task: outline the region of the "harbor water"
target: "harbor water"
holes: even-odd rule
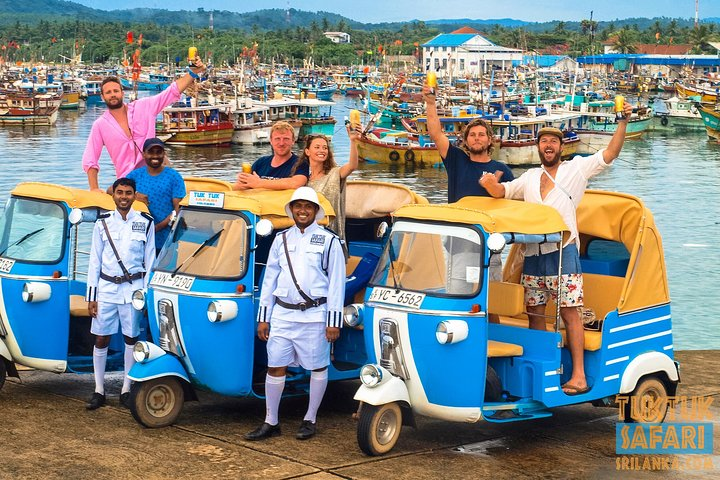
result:
[[[715,287],[720,285],[720,179],[720,145],[710,142],[703,132],[650,133],[639,140],[627,141],[620,157],[610,169],[591,180],[590,187],[628,193],[642,198],[654,214],[663,239],[672,303],[675,349],[720,349],[720,295],[716,294]],[[0,167],[0,198],[4,203],[15,184],[24,181],[40,181],[87,188],[87,179],[81,167],[81,158],[92,123],[104,110],[103,106],[77,111],[61,111],[56,125],[51,127],[0,127],[0,146],[3,158]],[[232,181],[244,161],[251,161],[270,152],[270,145],[232,147],[171,147],[168,154],[174,166],[183,176],[207,176]],[[419,169],[363,163],[352,178],[390,181],[404,184],[435,202],[446,202],[447,180],[444,170],[432,168]],[[334,155],[340,165],[348,160],[349,144],[342,121],[350,109],[359,107],[358,100],[336,96],[337,103],[332,112],[338,121],[333,140]],[[100,183],[104,189],[115,177],[108,155],[104,151],[101,161]],[[517,177],[523,169],[513,169]]]

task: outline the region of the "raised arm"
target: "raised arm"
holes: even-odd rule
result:
[[[340,177],[344,179],[346,178],[354,171],[358,168],[359,163],[357,142],[360,137],[360,130],[352,130],[348,124],[347,129],[350,142],[350,153],[348,163],[344,165],[340,168]]]
[[[193,63],[192,67],[188,67],[192,74],[188,72],[182,77],[176,81],[178,88],[181,93],[197,78],[199,79],[200,75],[205,72],[206,68],[204,64],[201,60],[199,56],[196,56],[192,63]]]
[[[623,111],[624,117],[623,119],[617,121],[617,128],[610,141],[607,147],[603,152],[603,158],[606,164],[610,164],[615,159],[619,156],[624,143],[628,121],[632,113],[633,108],[631,104],[625,102]]]
[[[435,143],[436,147],[442,158],[446,158],[450,144],[449,140],[443,132],[439,117],[437,111],[436,100],[436,96],[433,90],[425,84],[422,90],[423,98],[426,103],[426,115],[428,132],[432,141]]]

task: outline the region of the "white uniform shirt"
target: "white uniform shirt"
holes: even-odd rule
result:
[[[146,288],[149,275],[131,282],[116,284],[100,278],[100,272],[110,276],[123,276],[123,272],[118,263],[117,258],[108,240],[102,221],[98,219],[94,227],[88,270],[86,300],[118,304],[130,303],[133,291]],[[125,221],[116,209],[104,218],[113,242],[127,270],[131,274],[148,271],[155,260],[155,234],[153,221],[130,208]]]
[[[277,234],[270,249],[260,296],[258,322],[269,322],[271,318],[304,323],[315,322],[325,322],[328,327],[342,327],[346,275],[344,254],[338,237],[314,222],[302,234],[298,227],[294,226],[285,231],[288,251],[297,281],[304,293],[313,299],[327,297],[327,303],[304,311],[285,308],[275,303],[275,297],[288,304],[298,304],[306,301],[297,290],[290,273],[284,248],[282,232]]]
[[[569,244],[574,241],[580,249],[576,213],[577,208],[585,192],[589,179],[610,166],[604,162],[603,155],[603,149],[590,156],[586,157],[576,156],[570,161],[562,161],[556,172],[554,187],[542,200],[540,188],[540,180],[542,175],[547,175],[542,168],[532,168],[513,181],[501,184],[505,187],[505,198],[512,199],[521,199],[527,202],[551,206],[557,210],[570,230],[570,237],[565,245]],[[557,246],[553,244],[528,244],[524,256],[531,256],[549,253],[557,250]]]

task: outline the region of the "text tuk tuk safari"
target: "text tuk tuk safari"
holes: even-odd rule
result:
[[[0,222],[0,388],[4,382],[6,373],[18,377],[16,364],[57,373],[67,372],[92,373],[92,356],[94,337],[90,332],[90,317],[85,299],[88,256],[94,223],[100,213],[116,209],[111,195],[46,183],[28,182],[17,185],[13,190]],[[123,348],[122,336],[118,334],[111,339],[108,362],[110,370],[123,370]],[[137,202],[132,206],[137,210],[147,211],[145,204]]]
[[[196,389],[232,396],[263,396],[263,382],[267,364],[265,345],[256,335],[257,308],[264,268],[273,238],[272,232],[290,227],[294,222],[286,215],[284,206],[291,198],[293,191],[250,190],[242,192],[231,191],[229,183],[218,180],[191,178],[186,180],[188,195],[181,203],[180,213],[151,273],[148,292],[137,294],[137,307],[147,306],[151,329],[159,344],[139,342],[135,349],[136,362],[129,375],[134,382],[131,392],[131,411],[138,422],[151,428],[173,424],[180,412],[185,399],[197,399]],[[376,182],[349,182],[347,189],[347,232],[350,256],[347,265],[346,303],[363,298],[365,286],[376,266],[384,239],[383,222],[390,221],[390,213],[403,204],[426,201],[403,186]],[[356,379],[360,368],[367,362],[362,329],[348,325],[334,344],[329,380]],[[288,372],[288,395],[307,394],[309,373],[300,368]],[[325,198],[319,196],[327,218],[335,215]]]
[[[413,414],[460,422],[507,422],[548,416],[552,407],[588,402],[598,405],[614,405],[616,394],[651,398],[658,409],[626,409],[626,419],[660,423],[667,412],[667,396],[675,393],[679,380],[678,367],[674,361],[670,304],[661,239],[649,210],[635,197],[618,193],[587,191],[578,209],[581,263],[584,274],[584,361],[589,390],[579,395],[567,395],[560,387],[569,379],[572,366],[558,307],[552,300],[546,308],[547,331],[529,329],[520,277],[524,255],[523,243],[559,242],[567,228],[556,210],[550,207],[509,200],[469,197],[450,205],[404,206],[394,214],[395,223],[378,266],[368,286],[366,299],[358,314],[365,326],[367,354],[376,361],[361,369],[361,385],[355,397],[361,404],[357,435],[360,448],[369,455],[385,454],[395,446],[403,424],[414,425]],[[505,263],[502,282],[489,282],[488,269],[490,253],[499,254],[506,244],[513,244]],[[487,314],[498,314],[500,323],[488,323]]]

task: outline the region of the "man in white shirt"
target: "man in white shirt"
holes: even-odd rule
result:
[[[568,163],[560,160],[564,133],[557,128],[545,127],[538,132],[537,141],[542,167],[530,169],[514,181],[500,183],[498,174],[484,174],[480,184],[495,198],[522,199],[529,202],[551,206],[559,212],[570,230],[570,235],[562,248],[562,273],[560,277],[560,312],[567,331],[567,341],[573,365],[571,377],[561,388],[566,395],[577,395],[585,393],[589,390],[584,370],[584,330],[578,310],[583,304],[583,286],[579,255],[579,240],[576,211],[591,177],[606,169],[620,153],[624,142],[628,119],[632,112],[632,105],[624,103],[624,118],[618,121],[618,126],[607,148],[587,157],[578,156]],[[541,330],[547,329],[544,317],[548,290],[554,296],[557,291],[559,255],[556,245],[548,244],[528,244],[526,250],[521,284],[525,287],[525,300],[531,328]]]
[[[311,187],[299,187],[285,207],[287,215],[294,220],[295,226],[277,234],[269,253],[260,296],[258,316],[258,338],[267,342],[268,370],[265,383],[266,415],[263,425],[243,436],[246,440],[257,441],[281,434],[278,416],[279,405],[285,382],[287,367],[299,365],[311,371],[308,410],[295,438],[302,440],[310,438],[316,434],[316,415],[327,385],[331,343],[338,339],[342,327],[345,287],[345,258],[339,237],[316,223],[326,215],[316,193]]]

